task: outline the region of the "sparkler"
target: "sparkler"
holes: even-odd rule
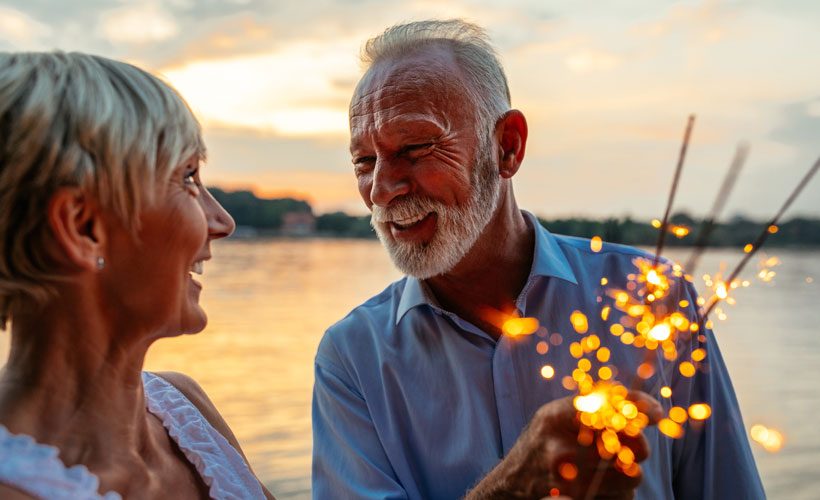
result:
[[[803,177],[773,217],[768,222],[753,243],[747,244],[744,248],[744,256],[725,281],[718,278],[712,284],[714,294],[699,314],[699,324],[692,325],[694,333],[707,324],[708,315],[714,310],[722,317],[724,313],[715,308],[720,301],[732,301],[729,292],[742,284],[736,279],[754,255],[763,245],[771,234],[777,233],[779,220],[820,168],[820,158],[818,158]],[[687,417],[700,420],[710,417],[711,409],[706,404],[694,404],[685,414],[674,407],[670,410],[670,423],[663,419],[658,425],[660,431],[671,437],[679,437],[683,433],[673,424],[682,424]],[[778,431],[757,425],[751,429],[752,439],[761,444],[768,451],[778,451],[782,445],[783,437]],[[768,258],[762,264],[761,279],[768,281],[775,274],[769,269],[778,263],[777,258]],[[693,376],[697,368],[692,363],[685,361],[678,366],[681,374],[688,377]],[[727,177],[732,183],[737,174],[732,172],[745,158],[745,152],[739,151]],[[695,362],[701,362],[705,357],[705,350],[700,348],[692,352],[691,358]],[[691,263],[696,263],[706,241],[696,247]],[[725,180],[720,192],[731,189]],[[716,204],[717,210],[713,210],[713,216],[722,208]],[[713,221],[711,216],[706,225],[711,225]],[[667,394],[662,396],[671,396],[671,390],[666,390]],[[707,285],[713,280],[707,275]],[[744,287],[749,282],[743,282]]]
[[[624,344],[647,350],[645,360],[637,368],[632,389],[636,389],[655,374],[655,365],[661,358],[668,362],[678,362],[680,355],[678,348],[679,340],[697,339],[698,343],[706,341],[700,334],[708,316],[720,300],[733,301],[728,293],[742,284],[735,279],[772,233],[777,233],[779,220],[820,167],[819,157],[758,237],[744,248],[745,256],[724,281],[718,274],[712,283],[715,294],[708,304],[700,297],[694,305],[685,299],[674,302],[669,292],[676,281],[691,280],[680,265],[660,262],[667,231],[681,238],[688,233],[688,228],[681,226],[670,227],[669,219],[696,116],[689,115],[663,219],[652,223],[659,231],[654,258],[635,258],[636,272],[627,276],[626,290],[609,289],[605,294],[614,302],[601,308],[601,318],[605,323],[614,309],[624,313],[619,321],[610,323],[609,331]],[[568,346],[571,356],[578,360],[575,370],[561,380],[565,389],[578,391],[573,402],[581,424],[578,437],[579,446],[595,446],[601,459],[584,498],[594,498],[608,468],[614,467],[629,476],[641,471],[630,448],[621,441],[618,435],[636,436],[648,425],[647,416],[637,411],[628,397],[629,390],[617,380],[617,368],[609,364],[611,352],[590,329],[589,318],[580,311],[573,311],[569,319],[574,331],[584,337]],[[694,269],[748,155],[748,145],[739,144],[710,213],[703,223],[688,263],[690,272]],[[696,402],[687,407],[673,406],[657,424],[660,432],[672,438],[682,437],[687,421],[704,421],[712,416],[709,404]],[[676,366],[683,377],[693,377],[708,354],[704,347],[694,346],[687,359]],[[752,430],[752,438],[775,452],[782,444],[782,435],[772,429],[756,426]],[[510,336],[530,334],[539,327],[528,318],[514,318],[502,329]],[[545,355],[550,345],[561,345],[550,337],[549,341],[538,342],[537,351]],[[553,366],[543,365],[540,376],[550,380],[557,375]],[[681,310],[698,305],[697,319],[690,320]],[[567,471],[566,480],[576,478],[578,467],[563,463]],[[589,244],[593,252],[600,252],[604,243],[596,236]],[[656,387],[661,398],[672,398],[671,387]],[[768,259],[765,264],[766,276],[770,278],[773,259]],[[602,288],[609,284],[609,278],[603,277],[600,281]]]
[[[695,120],[695,115],[690,115],[687,124],[682,145],[680,151],[671,189],[668,199],[665,213],[662,221],[657,244],[656,249],[653,267],[658,264],[665,240],[666,233],[668,229],[668,223],[670,214],[682,169]]]
[[[817,172],[820,167],[820,158],[818,158],[800,181],[780,208],[772,218],[766,225],[753,243],[747,244],[744,248],[745,255],[730,274],[725,283],[731,285],[752,257],[762,246],[771,234],[775,234],[778,230],[777,224],[784,213],[791,205],[804,188]],[[722,298],[716,293],[710,300],[702,315],[704,323],[710,313]]]
[[[702,254],[714,229],[715,221],[719,216],[723,209],[736,180],[748,156],[749,146],[745,143],[741,143],[737,148],[733,159],[727,172],[708,216],[701,225],[693,250],[684,268],[689,274],[694,275],[695,269]]]

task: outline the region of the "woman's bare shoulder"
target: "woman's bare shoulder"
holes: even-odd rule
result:
[[[2,484],[0,484],[0,497],[4,500],[30,500],[37,498],[13,487]]]

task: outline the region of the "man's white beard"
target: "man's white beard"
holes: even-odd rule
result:
[[[496,165],[492,160],[491,149],[483,144],[471,176],[472,190],[468,203],[462,206],[450,207],[426,197],[409,195],[395,201],[385,208],[373,205],[371,223],[379,238],[388,251],[395,266],[408,275],[422,280],[450,272],[473,247],[498,206],[498,196],[500,181]],[[430,213],[435,212],[437,216],[437,228],[432,240],[426,243],[413,243],[397,241],[391,234],[389,221],[406,219]]]

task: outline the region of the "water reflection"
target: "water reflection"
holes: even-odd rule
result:
[[[204,276],[203,304],[209,315],[209,327],[194,338],[167,339],[159,342],[149,354],[147,368],[185,371],[201,383],[232,427],[256,471],[279,497],[308,496],[311,446],[310,403],[313,378],[313,359],[319,340],[327,327],[342,318],[351,309],[399,276],[378,244],[370,241],[324,240],[229,241],[215,247],[214,260],[207,263]]]
[[[351,309],[399,277],[378,242],[342,240],[230,240],[214,244],[214,259],[206,264],[202,300],[210,319],[208,329],[197,335],[160,341],[151,349],[145,368],[152,370],[173,370],[185,372],[201,383],[233,429],[255,469],[279,498],[309,497],[311,438],[310,417],[313,359],[319,339],[327,327],[344,316]],[[782,262],[772,283],[762,283],[754,279],[754,268],[745,273],[754,285],[736,292],[737,305],[726,307],[727,321],[716,321],[716,333],[734,381],[748,430],[756,422],[782,430],[789,439],[778,454],[770,454],[755,444],[755,454],[770,498],[814,498],[820,484],[815,468],[820,454],[820,436],[811,418],[820,413],[820,394],[815,381],[820,380],[820,279],[820,254],[816,251],[776,251]],[[733,266],[741,254],[735,251],[708,251],[700,265],[702,273],[717,271],[721,260]],[[0,333],[0,360],[4,360],[9,335]],[[685,259],[687,252],[670,250],[670,258]]]

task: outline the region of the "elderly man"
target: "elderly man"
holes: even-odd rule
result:
[[[372,213],[372,224],[396,265],[408,275],[355,309],[326,332],[316,355],[313,413],[314,438],[313,495],[317,498],[533,498],[564,493],[578,498],[598,492],[612,498],[750,498],[764,497],[729,378],[710,331],[703,332],[708,343],[709,366],[690,379],[671,369],[660,370],[644,386],[670,385],[674,395],[662,404],[639,391],[632,394],[653,421],[671,407],[706,401],[712,408],[712,420],[687,427],[684,438],[672,441],[651,426],[628,444],[643,463],[643,475],[625,475],[610,462],[598,460],[594,448],[579,447],[575,411],[560,377],[540,376],[545,364],[564,376],[577,367],[560,336],[576,335],[569,320],[573,311],[585,311],[618,372],[628,378],[643,360],[644,352],[608,334],[610,324],[601,318],[602,276],[623,287],[640,251],[611,244],[594,253],[586,240],[552,235],[516,204],[511,181],[524,159],[528,128],[522,112],[511,108],[506,77],[482,29],[461,21],[427,21],[395,26],[368,42],[363,55],[368,69],[356,88],[350,107],[351,154],[361,196]],[[504,335],[499,317],[535,317],[543,328],[531,336]],[[676,299],[695,301],[690,285],[681,285]],[[559,467],[567,462],[575,465],[568,471]]]

